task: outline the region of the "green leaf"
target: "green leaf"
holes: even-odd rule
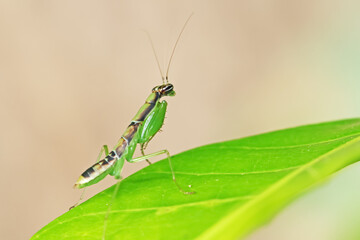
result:
[[[348,165],[360,160],[360,119],[351,119],[292,128],[226,142],[208,145],[187,151],[172,157],[178,183],[186,189],[191,185],[191,190],[196,191],[195,195],[185,195],[179,192],[172,180],[167,160],[163,160],[149,166],[123,180],[111,207],[106,230],[106,239],[234,239],[244,236],[269,220],[281,209],[301,193],[325,179],[330,175]],[[114,191],[114,185],[51,222],[32,237],[32,239],[87,239],[102,239],[105,216]]]

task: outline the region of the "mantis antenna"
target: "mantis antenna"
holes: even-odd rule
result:
[[[176,41],[172,52],[169,60],[168,67],[166,73],[166,79],[165,77],[167,84],[168,82],[168,75],[170,67],[171,62],[176,48],[181,36],[187,25],[189,21],[193,15],[195,13],[192,13],[188,18],[183,26],[183,27]]]
[[[161,68],[156,52],[153,42],[150,35],[146,30],[145,32],[147,35],[149,39],[154,55],[155,56],[159,71],[160,71],[161,76],[163,83],[165,83],[165,79],[163,74]]]
[[[186,27],[189,21],[193,15],[195,13],[192,13],[188,18],[183,26],[179,35],[176,41],[174,46],[169,60],[167,69],[166,74],[166,76],[164,77],[156,52],[153,42],[149,33],[146,30],[145,32],[147,35],[149,39],[154,55],[156,59],[157,65],[160,72],[163,83],[165,84],[165,79],[167,84],[168,82],[168,75],[172,59],[174,55],[175,50],[182,34]]]

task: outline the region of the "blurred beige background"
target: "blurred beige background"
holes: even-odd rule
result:
[[[0,157],[2,165],[1,178],[1,216],[0,233],[1,239],[27,239],[43,226],[64,212],[79,199],[80,192],[71,188],[80,173],[94,162],[102,144],[114,145],[153,87],[161,82],[150,44],[142,30],[146,29],[151,34],[162,65],[166,65],[171,49],[182,26],[191,12],[195,13],[180,41],[170,71],[170,78],[178,95],[170,100],[164,129],[149,145],[148,152],[166,148],[173,154],[205,144],[238,138],[267,131],[304,124],[359,116],[360,36],[359,4],[355,1],[299,1],[277,0],[239,1],[98,1],[90,0],[68,1],[0,1]],[[250,236],[251,240],[268,239],[342,239],[360,218],[359,166],[353,165],[323,187],[296,201],[260,231]],[[87,190],[87,198],[116,182],[111,177]],[[146,163],[126,164],[125,176],[147,165]]]

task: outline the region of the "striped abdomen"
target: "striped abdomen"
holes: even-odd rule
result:
[[[79,178],[73,187],[78,188],[82,188],[86,186],[94,184],[106,177],[106,176],[111,168],[119,158],[119,155],[115,152],[117,151],[113,150],[103,159],[96,163],[85,171]],[[126,145],[126,141],[123,141],[123,144]]]
[[[127,156],[132,156],[136,146],[137,142],[133,141],[136,134],[141,123],[136,123],[132,122],[127,128],[125,132],[119,141],[115,149],[108,154],[105,158],[96,163],[85,171],[78,179],[74,186],[76,188],[82,188],[94,184],[105,178],[107,174],[114,175],[112,166],[113,167],[119,158]]]

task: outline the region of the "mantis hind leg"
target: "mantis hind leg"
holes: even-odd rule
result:
[[[151,154],[146,155],[136,158],[128,160],[131,163],[139,162],[145,160],[146,160],[149,158],[164,154],[166,154],[169,163],[170,171],[171,169],[172,178],[175,184],[179,190],[180,191],[184,194],[191,195],[189,194],[193,194],[196,192],[190,192],[183,190],[179,184],[177,183],[174,171],[173,170],[170,154],[168,151],[168,150],[165,149]]]
[[[110,213],[113,201],[114,201],[119,189],[120,185],[120,184],[122,180],[120,178],[116,184],[115,189],[113,193],[110,201],[108,207],[106,214],[104,218],[103,232],[102,239],[103,240],[105,240],[106,234],[106,230],[109,217],[109,213]]]
[[[121,177],[121,173],[124,165],[125,159],[125,157],[120,157],[117,161],[116,165],[114,167],[113,173],[114,177],[118,180],[117,182],[108,206],[105,217],[104,218],[103,232],[102,239],[105,240],[106,232],[107,225],[109,217],[109,214],[111,210],[112,205],[115,199],[119,189],[121,181],[122,181]]]
[[[100,161],[101,159],[102,154],[103,154],[104,152],[106,157],[109,153],[108,147],[107,145],[103,145],[99,153],[97,158],[96,163]],[[87,188],[84,188],[81,194],[79,199],[74,205],[69,208],[69,210],[70,210],[75,207],[79,205],[79,204],[82,200],[84,196],[85,192],[85,189]]]

